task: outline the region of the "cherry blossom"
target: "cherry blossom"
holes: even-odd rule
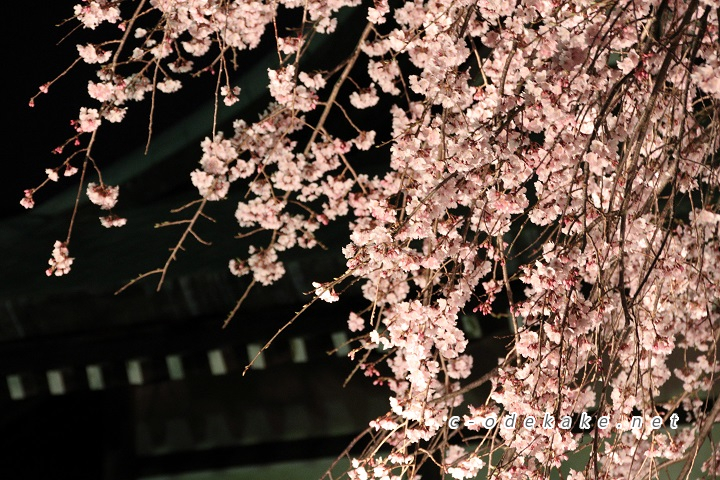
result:
[[[77,46],[79,59],[100,69],[86,84],[91,104],[82,107],[66,147],[74,154],[48,170],[43,185],[26,190],[20,204],[31,209],[37,189],[79,170],[68,162],[100,171],[104,162],[91,156],[96,132],[124,119],[127,109],[159,91],[179,96],[196,75],[214,75],[217,108],[232,106],[239,100],[243,77],[232,66],[245,50],[262,48],[264,32],[275,32],[266,87],[272,101],[256,119],[238,118],[224,133],[213,118],[189,181],[198,191],[197,210],[164,268],[162,278],[187,238],[196,238],[205,203],[239,197],[231,224],[252,241],[246,252],[228,252],[230,273],[252,276],[252,285],[272,285],[286,274],[281,252],[322,245],[316,234],[332,222],[346,221],[350,229],[342,253],[347,270],[335,279],[310,279],[309,301],[341,302],[346,283],[358,282],[369,309],[348,314],[347,327],[355,335],[350,354],[358,369],[389,395],[387,413],[370,421],[366,448],[349,462],[348,478],[415,478],[423,464],[453,478],[474,478],[487,467],[493,478],[662,478],[669,466],[679,463],[687,474],[707,433],[702,425],[720,422],[719,409],[708,410],[702,400],[718,388],[717,341],[720,332],[719,133],[720,55],[718,1],[623,0],[616,2],[530,0],[406,2],[339,0],[278,1],[152,0],[135,14],[121,12],[118,1],[83,1],[73,9],[78,24],[98,35]],[[507,327],[507,352],[479,382],[472,380],[477,361],[460,319],[471,314]],[[365,26],[348,55],[321,72],[310,69],[311,42],[345,35],[336,13],[344,8],[358,9]],[[631,428],[630,419],[638,410],[649,419],[681,409],[697,421],[678,429]],[[621,429],[597,429],[584,436],[562,426],[586,412],[594,412]],[[119,187],[88,183],[89,200],[107,211],[115,206]],[[68,243],[56,242],[48,275],[69,273]],[[286,9],[302,12],[303,23],[289,34],[276,28]],[[466,429],[482,435],[469,442],[447,425],[453,415],[475,423]],[[568,456],[580,448],[591,451],[586,469],[567,469]],[[103,22],[128,25],[122,41],[94,30]],[[485,429],[477,423],[501,421],[514,412],[519,422],[513,427]],[[720,462],[716,451],[701,467],[710,479]],[[470,404],[464,393],[485,388],[480,404]],[[386,161],[380,173],[362,161],[370,156]],[[111,214],[100,219],[104,226],[118,226],[126,220]],[[551,413],[558,422],[548,426],[541,420]],[[531,428],[522,422],[531,416],[540,422]],[[141,15],[147,25],[130,27]]]
[[[249,273],[249,269],[245,262],[236,259],[232,259],[229,263],[229,269],[232,274],[236,276],[241,276],[245,275]]]
[[[365,323],[363,318],[355,313],[351,311],[348,321],[348,327],[351,331],[355,332],[360,331],[365,327]]]
[[[177,91],[181,88],[182,84],[179,80],[167,79],[156,84],[157,89],[165,93],[172,93]]]
[[[331,303],[338,301],[339,297],[332,288],[317,282],[313,282],[312,285],[315,289],[315,294],[322,300],[326,302]]]
[[[24,197],[21,199],[20,203],[24,208],[29,209],[34,208],[33,190],[29,189],[26,189],[24,193]]]
[[[85,28],[95,29],[99,24],[104,22],[115,23],[120,19],[120,10],[117,6],[118,2],[110,0],[85,0],[83,4],[75,5],[74,10],[75,15],[83,24]]]
[[[117,227],[121,227],[127,224],[127,218],[122,218],[115,215],[108,215],[110,216],[100,217],[101,225],[106,228]]]
[[[226,106],[230,106],[236,103],[239,99],[238,97],[241,90],[239,86],[235,86],[231,89],[227,86],[222,86],[221,89],[221,94],[224,98],[223,97],[223,101]]]
[[[48,176],[48,177],[51,181],[56,182],[59,180],[59,176],[56,170],[52,169],[46,169],[45,172]]]
[[[91,181],[88,185],[86,193],[91,202],[99,206],[104,210],[109,210],[113,208],[117,202],[119,193],[119,187],[115,186],[99,185]]]
[[[48,262],[50,266],[46,271],[47,276],[55,275],[56,276],[61,276],[69,273],[74,260],[74,258],[69,257],[69,251],[66,242],[56,241],[53,248],[52,255]]]
[[[362,109],[374,106],[378,103],[379,99],[374,83],[370,83],[372,84],[366,89],[364,89],[359,92],[355,92],[351,93],[349,98],[350,102],[354,107],[358,109]]]
[[[87,133],[95,131],[100,126],[101,122],[98,110],[93,108],[88,108],[82,107],[80,110],[79,119],[76,125],[77,131],[83,133]]]
[[[95,46],[91,44],[86,45],[77,45],[77,49],[81,58],[87,63],[90,64],[100,63],[101,64],[106,62],[110,59],[112,52],[108,51],[104,51],[99,49]]]

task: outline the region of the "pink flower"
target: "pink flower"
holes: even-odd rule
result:
[[[278,49],[283,53],[287,55],[296,53],[302,44],[302,38],[298,36],[292,37],[278,37],[277,40]]]
[[[281,104],[288,104],[292,99],[295,86],[294,80],[295,70],[294,65],[289,65],[278,70],[268,69],[268,76],[270,81],[269,86],[271,95]]]
[[[352,141],[359,150],[368,150],[374,145],[375,139],[375,131],[371,130],[372,131],[363,131]]]
[[[247,261],[249,267],[253,274],[254,279],[261,284],[266,286],[272,284],[285,274],[285,269],[283,264],[278,259],[277,251],[273,248],[258,250],[254,247],[249,248],[250,256]]]
[[[239,277],[246,275],[250,271],[248,267],[246,262],[241,261],[237,259],[233,259],[229,261],[229,269],[232,274]]]
[[[360,316],[351,311],[349,316],[348,323],[348,327],[351,331],[356,332],[362,330],[364,327],[364,319]]]
[[[627,74],[635,68],[638,64],[640,58],[635,50],[631,50],[623,59],[617,63],[618,68],[622,71],[623,74]]]
[[[386,20],[385,15],[390,11],[389,6],[387,0],[376,0],[374,3],[374,7],[369,7],[368,12],[367,19],[371,22],[375,24],[383,24]]]
[[[107,228],[116,227],[122,227],[127,223],[127,219],[118,216],[113,214],[103,217],[99,217],[101,223],[103,227]]]
[[[236,103],[239,99],[238,97],[241,90],[239,86],[235,86],[231,89],[225,85],[221,87],[220,93],[224,97],[223,101],[226,106],[230,106]]]
[[[84,45],[77,45],[77,49],[80,56],[86,63],[91,64],[99,63],[101,64],[106,62],[110,59],[112,52],[108,51],[104,51],[97,48],[91,44]]]
[[[93,0],[86,1],[81,4],[75,5],[74,9],[74,13],[83,24],[85,28],[94,29],[102,22],[116,23],[120,18],[120,10],[115,4],[116,2],[108,0]]]
[[[88,184],[86,193],[91,202],[99,206],[104,210],[109,210],[113,208],[117,202],[119,193],[119,187],[115,186],[99,185],[92,182]]]
[[[64,242],[56,241],[54,244],[52,255],[48,262],[50,266],[46,271],[47,276],[55,275],[56,276],[61,276],[68,273],[74,260],[73,258],[69,257],[69,252],[67,246]]]
[[[373,82],[369,87],[358,92],[352,92],[349,97],[350,102],[355,108],[359,109],[363,109],[374,106],[378,103],[379,99],[376,88]]]
[[[201,196],[211,201],[217,201],[225,198],[229,189],[229,183],[223,176],[219,176],[212,175],[200,170],[194,170],[191,174],[191,180],[193,184],[198,190]]]
[[[87,133],[95,131],[99,126],[101,122],[100,116],[98,110],[93,108],[88,108],[82,107],[80,111],[78,124],[76,126],[76,130],[81,133]]]
[[[157,87],[161,92],[166,93],[172,93],[178,91],[182,87],[182,83],[177,80],[167,78],[167,79],[157,83]]]
[[[316,282],[312,282],[312,286],[316,288],[315,295],[325,302],[331,303],[335,302],[339,300],[339,296],[337,295],[332,287],[328,287],[327,284],[323,284]]]
[[[103,112],[103,117],[107,119],[110,123],[117,123],[123,120],[126,114],[127,108],[121,108],[114,106]]]
[[[24,190],[24,195],[23,199],[21,199],[20,203],[24,208],[29,209],[33,208],[34,206],[33,194],[33,190],[29,189]]]
[[[93,98],[101,102],[105,102],[110,100],[114,97],[115,87],[111,82],[97,82],[89,81],[88,84],[88,92],[91,98]]]

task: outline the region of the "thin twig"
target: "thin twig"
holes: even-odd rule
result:
[[[239,309],[242,304],[243,304],[245,300],[256,283],[256,281],[253,277],[253,279],[246,289],[243,294],[240,298],[236,303],[234,307],[228,315],[223,323],[222,328],[226,328]]]
[[[162,269],[161,277],[158,283],[156,290],[159,291],[164,283],[170,264],[175,260],[178,252],[182,247],[189,233],[194,233],[192,230],[204,207],[207,201],[204,197],[191,220],[178,242],[172,250]]]
[[[689,478],[693,465],[697,457],[697,453],[704,440],[709,434],[714,425],[716,419],[720,413],[720,398],[716,398],[712,409],[708,415],[703,421],[702,425],[692,447],[688,452],[688,457],[680,473],[677,478],[681,480]]]
[[[335,83],[326,103],[316,128],[313,132],[303,153],[307,156],[311,147],[314,143],[318,133],[323,127],[342,85],[348,77],[358,58],[362,50],[360,47],[372,30],[373,24],[368,22],[359,39],[356,47],[345,68],[342,72],[340,77]]]
[[[251,367],[262,353],[269,348],[269,347],[280,334],[291,325],[293,324],[295,320],[309,308],[319,297],[315,297],[308,303],[287,322],[270,338],[245,367],[242,374],[244,376]]]

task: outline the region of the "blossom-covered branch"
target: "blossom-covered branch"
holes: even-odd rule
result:
[[[191,235],[205,203],[226,200],[232,190],[244,192],[233,221],[245,233],[271,232],[244,252],[227,252],[232,274],[253,276],[251,285],[270,285],[285,275],[281,252],[317,246],[316,232],[329,223],[349,218],[350,231],[344,254],[348,271],[336,279],[314,279],[314,299],[342,302],[343,281],[360,281],[368,308],[350,314],[347,327],[359,336],[350,354],[362,372],[390,392],[388,414],[371,421],[363,453],[350,458],[349,478],[415,478],[428,467],[457,478],[547,478],[560,472],[568,478],[654,478],[675,462],[690,465],[718,415],[707,407],[718,392],[718,340],[720,336],[720,4],[717,0],[513,1],[360,1],[149,0],[127,10],[116,0],[89,0],[75,7],[75,16],[87,30],[108,22],[120,26],[119,36],[77,46],[80,59],[101,68],[88,84],[90,99],[73,122],[75,133],[63,148],[75,147],[100,176],[101,159],[91,158],[93,132],[122,120],[130,103],[159,92],[174,94],[195,75],[217,75],[218,94],[229,107],[243,94],[233,82],[235,57],[244,50],[262,48],[264,31],[272,32],[279,62],[266,75],[272,101],[256,121],[237,119],[228,133],[210,124],[197,168],[188,174],[200,197],[199,206],[164,267],[147,273],[164,275]],[[472,312],[509,320],[513,332],[506,355],[482,382],[470,381],[474,359],[458,318]],[[361,10],[364,27],[351,52],[323,70],[308,70],[311,43],[324,36],[338,36],[338,11]],[[573,417],[589,411],[628,432],[599,429],[585,436],[556,424],[483,429],[484,420],[513,412],[520,418]],[[693,419],[681,430],[628,427],[637,410],[647,417],[668,416],[680,408]],[[87,196],[102,209],[115,208],[119,189],[103,183],[87,183]],[[71,270],[67,241],[55,243],[49,273],[64,274]],[[463,405],[468,381],[473,390],[485,385],[490,392],[482,405]],[[590,451],[584,470],[570,470],[564,465],[571,451]],[[360,160],[367,152],[387,160],[383,173],[369,172]],[[447,426],[457,411],[478,435],[470,437]],[[702,467],[708,479],[720,474],[717,451]],[[366,130],[367,112],[391,125]],[[73,153],[47,176],[57,182],[59,168],[72,169]],[[30,209],[36,188],[26,190],[21,203]],[[102,225],[119,226],[125,221],[111,214]],[[339,122],[326,121],[334,111]]]

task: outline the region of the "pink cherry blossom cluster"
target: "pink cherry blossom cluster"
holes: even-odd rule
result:
[[[390,432],[386,441],[403,450],[425,435],[434,436],[432,415],[447,419],[448,406],[436,401],[432,381],[455,372],[437,367],[437,358],[451,359],[440,342],[447,334],[422,328],[425,318],[435,325],[455,324],[459,312],[477,292],[477,279],[503,268],[511,249],[501,238],[513,232],[512,224],[523,215],[550,234],[536,257],[522,268],[519,280],[527,285],[523,300],[508,306],[516,330],[514,349],[493,379],[492,403],[526,416],[551,410],[572,414],[596,408],[600,400],[605,412],[618,422],[637,408],[652,411],[662,388],[674,376],[684,382],[687,394],[702,395],[713,387],[719,368],[706,360],[706,352],[717,352],[720,271],[709,266],[698,275],[698,266],[718,264],[717,214],[709,210],[691,212],[688,224],[674,228],[667,226],[675,193],[697,190],[701,182],[717,197],[719,171],[707,162],[720,147],[720,139],[691,114],[681,120],[665,117],[674,107],[688,110],[687,101],[695,95],[684,62],[673,62],[657,43],[639,55],[642,37],[630,35],[630,9],[617,11],[618,30],[608,30],[606,13],[591,5],[559,8],[550,2],[482,3],[481,14],[466,10],[458,3],[436,10],[430,5],[407,4],[395,14],[400,27],[363,48],[372,57],[405,53],[422,73],[408,76],[410,88],[426,100],[395,111],[391,165],[393,172],[351,201],[357,218],[346,255],[355,274],[368,280],[364,293],[382,313],[364,348],[396,351],[390,362],[393,413],[402,421],[416,421],[417,428],[386,420],[375,425]],[[559,467],[579,442],[570,432],[499,430],[499,443],[518,452],[498,478],[536,477]],[[675,14],[707,58],[717,55],[717,27],[709,27],[712,9],[692,11],[678,4]],[[472,43],[458,41],[456,28],[464,14],[467,33],[494,49],[482,66],[483,87],[472,89],[467,74],[457,68],[468,60]],[[430,308],[451,307],[447,319],[425,311],[419,319],[398,311],[411,291],[420,289]],[[651,441],[655,458],[669,460],[684,451],[667,436],[655,434]],[[679,349],[700,359],[687,362],[684,372],[670,372],[670,354]],[[684,86],[689,95],[659,94],[649,76]],[[634,436],[606,444],[611,452],[628,448],[639,466]],[[404,209],[388,209],[383,200],[405,194]],[[613,67],[609,57],[613,49],[630,49]],[[463,333],[449,330],[454,345],[463,350]],[[481,284],[488,298],[495,298],[494,281]],[[648,14],[657,6],[626,2]],[[599,94],[615,88],[623,94],[615,99]],[[394,63],[370,63],[370,75],[379,75],[379,66]],[[403,240],[423,240],[421,252]],[[597,385],[606,385],[607,397],[598,397]],[[393,94],[391,74],[382,90]],[[427,104],[443,107],[435,116]],[[690,43],[672,48],[691,52]],[[421,24],[426,36],[412,35]],[[669,156],[668,138],[673,138],[673,156]],[[449,213],[461,206],[467,214]],[[595,61],[592,76],[585,67]],[[476,273],[480,261],[490,262]],[[454,478],[467,478],[455,469]],[[531,137],[542,132],[542,142]],[[503,21],[506,30],[493,27]],[[637,433],[647,442],[649,433]]]
[[[74,260],[75,259],[69,256],[69,251],[65,242],[56,241],[53,248],[52,255],[48,262],[50,266],[46,271],[47,276],[55,275],[56,276],[61,276],[69,273]]]
[[[260,1],[151,0],[145,8],[123,18],[118,2],[97,0],[76,6],[75,16],[89,30],[104,22],[121,24],[121,42],[103,41],[78,46],[80,60],[101,66],[87,93],[101,105],[81,108],[70,143],[99,171],[89,152],[98,128],[123,119],[128,105],[158,91],[174,95],[193,74],[217,74],[217,93],[228,107],[238,101],[241,89],[231,81],[234,58],[241,50],[257,48],[267,28],[275,29],[278,64],[268,70],[268,89],[273,101],[257,120],[237,119],[231,133],[214,132],[201,143],[202,157],[189,179],[199,192],[198,209],[174,252],[179,251],[207,202],[225,200],[234,189],[244,191],[233,221],[248,235],[265,231],[269,240],[252,244],[244,257],[230,252],[229,270],[236,276],[251,275],[253,284],[270,285],[285,275],[282,252],[320,245],[315,235],[322,226],[349,216],[349,241],[342,250],[348,270],[341,277],[313,282],[308,292],[320,301],[339,302],[344,281],[358,280],[369,308],[349,314],[348,328],[358,336],[350,355],[362,372],[390,394],[388,413],[372,421],[366,453],[350,459],[349,478],[417,478],[420,466],[431,464],[454,479],[474,478],[487,468],[494,479],[547,478],[562,471],[571,451],[585,447],[592,452],[585,471],[569,471],[568,479],[654,477],[674,463],[690,467],[707,433],[702,425],[720,421],[719,408],[708,411],[703,400],[718,390],[720,323],[720,80],[719,3],[715,0],[619,0],[614,2],[537,0],[376,2],[364,7],[356,0]],[[462,408],[474,419],[513,411],[521,418],[572,415],[592,410],[623,426],[635,409],[655,414],[681,408],[698,421],[679,433],[641,428],[620,436],[601,429],[592,440],[554,426],[497,429],[462,445],[449,441],[448,419]],[[343,7],[360,8],[368,22],[351,54],[330,71],[307,71],[300,58],[317,35],[338,35],[336,13]],[[472,380],[474,359],[458,319],[471,311],[510,326],[508,352],[479,383]],[[117,187],[88,184],[89,200],[107,210],[117,203]],[[277,29],[280,9],[303,9],[303,24],[289,36]],[[67,242],[55,244],[50,273],[69,272]],[[360,159],[373,153],[389,160],[384,173],[369,175]],[[386,117],[392,131],[361,129],[364,112]],[[484,384],[490,391],[482,405],[465,405],[464,393]],[[135,21],[159,13],[157,28],[136,28]],[[712,476],[719,464],[717,453],[702,468]],[[31,209],[35,189],[28,189],[20,204]],[[348,122],[344,131],[328,119],[332,112]],[[106,227],[126,222],[113,214],[101,220]],[[49,169],[48,181],[58,181],[58,168]]]
[[[112,23],[116,23],[121,19],[119,5],[120,1],[104,0],[93,1],[83,0],[83,4],[79,4],[74,7],[74,13],[77,19],[82,23],[85,28],[94,29],[100,24],[104,22]]]
[[[115,206],[118,200],[119,192],[119,187],[101,184],[99,185],[93,182],[89,182],[86,193],[90,201],[94,204],[99,206],[103,210],[112,210]],[[127,223],[127,219],[120,217],[113,213],[100,218],[101,225],[107,228],[116,227],[122,227]]]
[[[116,205],[119,193],[119,187],[100,184],[100,185],[90,182],[87,188],[87,195],[90,201],[104,210],[110,210]]]

